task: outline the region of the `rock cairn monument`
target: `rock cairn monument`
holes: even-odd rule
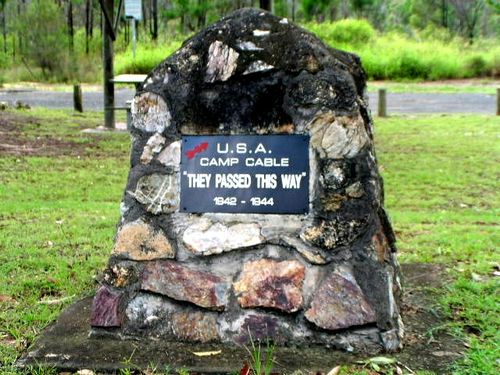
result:
[[[91,320],[93,335],[110,335],[120,339],[142,338],[205,343],[209,342],[245,344],[252,340],[271,340],[280,345],[321,345],[359,353],[400,349],[403,330],[399,309],[400,285],[394,234],[383,206],[383,183],[378,171],[373,142],[373,126],[365,96],[365,75],[357,56],[329,48],[317,38],[286,20],[256,9],[242,9],[199,32],[149,74],[132,103],[132,138],[131,167],[121,207],[121,216],[112,253],[93,302]]]

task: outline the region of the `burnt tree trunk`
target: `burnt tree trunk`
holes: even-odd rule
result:
[[[114,83],[112,82],[113,74],[113,42],[112,38],[113,32],[112,27],[112,23],[114,11],[114,0],[105,0],[104,3],[111,22],[107,23],[101,11],[103,38],[103,70],[104,92],[105,127],[110,128],[114,128]]]
[[[68,30],[69,42],[69,46],[70,52],[74,52],[74,32],[73,11],[73,2],[72,0],[68,0],[67,21]]]
[[[148,16],[147,12],[148,8],[146,5],[146,1],[142,1],[141,4],[142,10],[143,24],[145,32],[145,34],[146,36],[149,28],[148,20]]]
[[[272,5],[271,0],[259,0],[260,8],[265,9],[263,10],[271,11],[271,9]]]
[[[3,41],[4,53],[7,54],[7,33],[6,22],[6,18],[5,5],[4,8],[2,11],[2,27]]]
[[[206,10],[207,12],[206,5],[206,0],[198,0],[199,11],[198,18],[198,28],[201,28],[205,26],[206,22]]]
[[[156,40],[158,37],[158,0],[152,0],[151,7],[151,35],[153,40]]]

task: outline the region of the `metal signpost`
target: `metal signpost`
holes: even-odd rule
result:
[[[309,136],[301,135],[234,135],[232,136],[183,136],[182,141],[181,172],[181,211],[195,213],[212,212],[235,213],[256,213],[303,214],[309,211]]]
[[[141,0],[125,0],[125,17],[130,20],[132,32],[133,55],[134,60],[136,55],[137,33],[136,26],[136,21],[142,21],[142,5]]]

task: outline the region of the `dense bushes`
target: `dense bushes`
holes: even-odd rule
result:
[[[133,74],[148,73],[157,65],[180,47],[182,43],[182,39],[175,39],[168,42],[161,42],[144,44],[138,45],[136,52],[136,56],[134,59],[132,47],[127,48],[125,52],[117,54],[115,61],[115,71],[117,74],[128,73]]]
[[[360,56],[364,67],[370,79],[391,79],[395,80],[414,79],[434,80],[442,79],[480,77],[489,76],[498,76],[500,72],[500,46],[493,41],[484,40],[472,45],[460,38],[454,38],[443,32],[424,32],[411,38],[400,33],[392,32],[377,36],[366,20],[346,20],[341,22],[303,25],[309,30],[317,35],[332,47],[354,52]],[[355,30],[359,30],[359,36],[354,36]],[[353,35],[350,40],[343,37]]]
[[[347,19],[336,22],[310,23],[302,25],[307,29],[317,35],[332,47],[353,52],[360,56],[364,67],[370,79],[385,80],[430,80],[495,76],[500,75],[500,46],[496,45],[494,41],[483,40],[474,45],[469,45],[467,41],[457,37],[453,38],[443,30],[425,31],[412,37],[393,31],[379,36],[367,20],[357,20]],[[180,38],[166,43],[139,45],[135,60],[132,56],[131,47],[117,56],[115,67],[116,73],[147,73],[166,57],[178,48],[181,43]]]
[[[360,45],[368,43],[374,38],[376,34],[375,30],[368,21],[364,20],[345,19],[332,23],[308,23],[303,26],[314,34],[321,35],[323,40],[327,40],[331,43],[342,44]]]

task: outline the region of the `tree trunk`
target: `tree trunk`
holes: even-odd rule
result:
[[[103,17],[101,17],[103,22],[102,26],[103,34],[103,70],[104,92],[104,99],[105,127],[110,128],[114,128],[114,83],[111,81],[113,77],[113,41],[111,37],[113,31]],[[114,0],[105,0],[104,3],[108,14],[111,20],[113,20],[113,16]]]
[[[158,0],[152,0],[151,13],[151,17],[152,31],[151,35],[153,40],[157,40],[158,36]]]
[[[68,28],[69,42],[69,46],[70,52],[74,52],[74,35],[73,14],[73,4],[72,0],[68,0],[67,22]]]
[[[89,0],[90,4],[89,25],[90,27],[89,32],[89,36],[91,40],[93,38],[93,34],[94,16],[94,2],[93,0]]]
[[[23,43],[22,34],[20,30],[18,32],[18,38],[19,54],[22,55],[23,49]],[[22,14],[21,6],[24,5],[24,0],[18,1],[17,12],[18,19],[21,18],[21,12]]]
[[[90,0],[86,0],[85,7],[85,52],[87,56],[89,53],[89,36],[90,24],[90,9],[91,3],[90,5]]]
[[[6,17],[5,4],[4,7],[2,11],[2,27],[3,41],[4,53],[7,54],[7,34],[6,21]]]
[[[145,32],[145,34],[146,36],[149,28],[147,10],[146,1],[142,1],[141,3],[143,20],[143,24]]]
[[[200,28],[200,29],[204,27],[206,23],[206,0],[198,0],[198,6],[200,7],[200,11],[198,17],[198,28]]]
[[[263,10],[271,11],[272,3],[271,5],[271,0],[261,0],[259,1],[260,5],[260,8],[265,9]]]
[[[442,27],[447,28],[448,28],[448,7],[447,0],[442,0],[441,6],[442,20]]]

